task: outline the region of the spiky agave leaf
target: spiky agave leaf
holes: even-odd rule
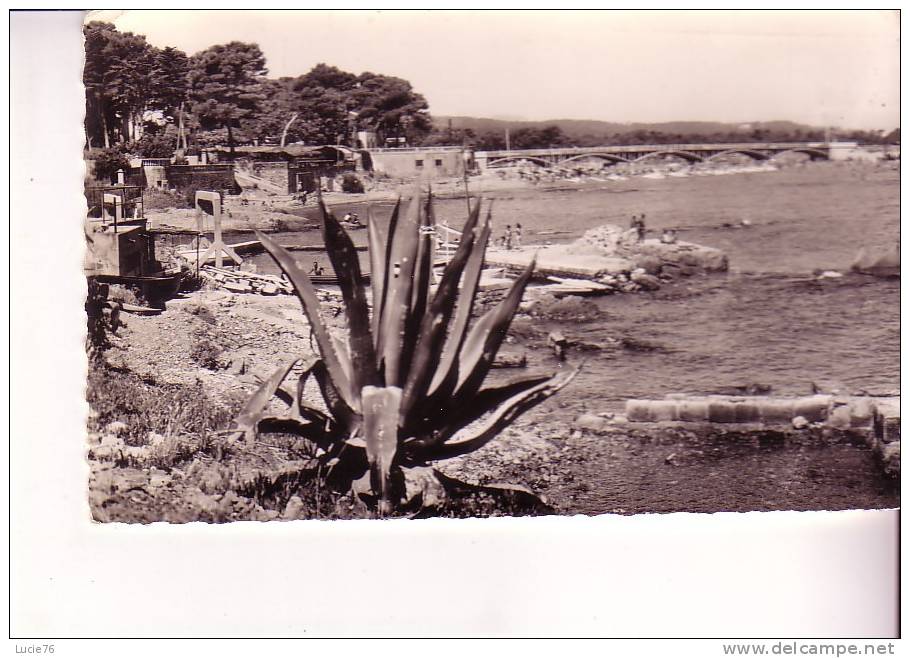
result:
[[[371,204],[367,210],[368,214],[367,219],[368,243],[370,262],[372,302],[371,331],[374,342],[374,348],[378,357],[379,333],[384,297],[384,289],[388,275],[387,266],[388,257],[385,246],[383,244],[379,228],[374,218]],[[397,216],[400,203],[400,198],[393,209],[390,227],[397,222]]]
[[[413,351],[414,357],[406,383],[400,416],[401,426],[407,426],[409,413],[425,395],[438,365],[444,344],[449,323],[458,295],[458,284],[465,266],[474,248],[475,236],[474,231],[479,213],[479,203],[472,212],[463,232],[459,246],[443,272],[442,278],[432,301],[429,311],[423,318],[417,343]]]
[[[291,370],[300,359],[294,357],[278,367],[269,378],[262,383],[259,388],[247,401],[234,421],[236,438],[243,435],[248,442],[256,439],[258,424],[269,402]]]
[[[337,276],[345,306],[345,310],[348,322],[351,370],[349,374],[351,382],[355,409],[359,401],[360,391],[365,386],[378,384],[375,353],[370,328],[369,313],[357,251],[347,233],[335,217],[320,199],[323,221],[323,231],[326,248]]]
[[[581,369],[577,368],[568,373],[557,375],[540,384],[515,395],[500,406],[479,429],[463,439],[440,444],[433,447],[428,451],[428,458],[436,460],[447,459],[463,455],[481,448],[521,415],[541,402],[555,394],[573,380]]]
[[[273,418],[257,415],[262,429],[288,431],[319,441],[333,457],[328,463],[344,464],[350,480],[368,467],[372,491],[380,497],[380,513],[390,510],[392,502],[391,469],[468,453],[486,444],[519,415],[563,388],[577,373],[552,377],[532,376],[480,391],[533,271],[533,261],[499,304],[468,328],[491,230],[490,211],[478,228],[480,204],[471,209],[458,250],[447,267],[435,296],[428,300],[432,259],[429,229],[433,224],[431,196],[422,207],[418,188],[404,218],[399,218],[400,201],[396,204],[384,245],[376,222],[369,221],[370,258],[373,274],[373,316],[368,322],[358,258],[349,237],[329,210],[322,205],[326,245],[341,285],[351,329],[350,355],[346,344],[337,344],[319,317],[319,304],[308,276],[297,268],[293,258],[266,236],[256,233],[294,284],[325,359],[317,360],[300,378],[290,417]],[[316,379],[330,416],[303,404],[303,386],[310,373]],[[461,439],[465,427],[485,417],[482,428]],[[282,376],[271,391],[277,395]]]
[[[392,508],[390,474],[398,446],[398,418],[402,390],[397,387],[380,388],[369,386],[363,389],[363,399],[364,423],[363,432],[367,455],[371,470],[373,491],[381,497],[380,513],[388,513]]]
[[[391,256],[388,266],[390,274],[385,287],[380,347],[382,358],[384,382],[386,386],[402,386],[404,377],[404,373],[401,367],[401,354],[406,344],[405,337],[406,322],[411,306],[411,292],[413,284],[419,236],[420,206],[420,193],[419,186],[403,220],[398,222],[394,232],[388,235],[391,243]]]
[[[378,281],[375,276],[370,276],[374,286],[380,281],[381,285],[373,288],[373,312],[371,320],[371,327],[374,338],[374,344],[377,356],[377,364],[381,373],[384,358],[383,349],[384,343],[385,321],[388,299],[388,293],[390,282],[395,275],[392,257],[394,238],[398,230],[401,207],[401,198],[399,195],[393,208],[387,229],[385,242],[382,246],[378,225],[374,225],[374,232],[370,233],[371,248],[379,261]],[[372,241],[375,237],[376,247],[374,251]]]
[[[419,226],[418,245],[411,294],[411,307],[405,323],[404,345],[414,345],[419,335],[429,299],[433,262],[433,240],[435,224],[432,201],[432,193],[430,189],[419,219]],[[401,356],[401,370],[409,373],[414,351],[405,349]]]
[[[475,323],[464,342],[459,358],[458,370],[459,374],[457,386],[449,408],[457,408],[468,401],[477,393],[490,369],[498,351],[505,337],[535,267],[536,259],[532,259],[525,271],[514,282],[504,299]]]
[[[350,363],[343,367],[339,356],[335,349],[330,335],[319,313],[320,304],[308,275],[298,267],[293,256],[278,243],[262,232],[255,230],[256,236],[291,281],[311,326],[325,364],[337,390],[348,406],[355,410],[359,410],[350,379],[344,370],[350,370]]]
[[[304,397],[306,381],[319,369],[324,369],[324,363],[319,359],[311,358],[298,379],[295,393],[290,404],[289,417],[298,418],[310,423],[324,427],[327,435],[337,435],[340,425],[332,418],[321,411],[307,404]]]
[[[485,220],[465,268],[455,314],[440,360],[429,389],[430,397],[428,401],[431,406],[436,406],[453,392],[458,380],[458,356],[465,339],[482,272],[486,250],[491,232],[491,203],[488,207]]]
[[[339,426],[343,432],[349,435],[357,435],[362,425],[362,414],[349,406],[335,386],[333,378],[329,374],[327,365],[321,359],[313,365],[312,374],[318,385],[322,396],[330,415]]]
[[[479,392],[470,404],[458,409],[451,409],[446,412],[442,420],[444,424],[440,426],[439,414],[429,414],[415,425],[415,436],[405,439],[404,445],[408,450],[408,455],[419,458],[423,450],[444,442],[466,426],[480,419],[517,394],[535,387],[551,379],[552,375],[531,375],[513,379],[504,385],[486,388]]]

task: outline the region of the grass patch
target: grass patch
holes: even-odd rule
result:
[[[161,210],[181,207],[185,204],[183,197],[174,192],[166,190],[150,187],[145,190],[143,197],[144,210]]]
[[[213,400],[201,387],[159,383],[152,380],[144,380],[132,372],[113,369],[102,364],[91,366],[88,377],[87,399],[94,413],[89,422],[89,430],[98,432],[111,422],[119,421],[127,426],[122,436],[126,445],[143,446],[149,444],[149,434],[154,433],[165,437],[186,436],[199,437],[202,444],[215,431],[225,428],[243,404],[242,395],[235,399]]]

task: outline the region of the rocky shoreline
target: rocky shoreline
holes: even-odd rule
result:
[[[218,429],[223,429],[261,380],[288,357],[313,355],[307,324],[293,296],[236,295],[220,291],[202,290],[173,299],[159,316],[127,315],[105,355],[106,367],[95,366],[98,377],[127,375],[168,402],[167,420],[153,421],[145,411],[109,413],[98,403],[89,424],[90,499],[96,520],[146,522],[165,520],[173,522],[337,518],[356,518],[366,514],[353,500],[318,493],[308,457],[280,435],[256,445],[233,447],[219,459]],[[882,498],[871,506],[896,506],[896,485],[881,473],[868,446],[850,432],[813,429],[798,431],[759,427],[746,430],[705,424],[680,427],[634,423],[613,414],[590,414],[568,421],[552,409],[524,415],[482,450],[438,464],[440,473],[482,486],[505,481],[537,491],[556,514],[769,509],[840,509],[855,506],[849,490],[839,493],[838,477],[881,478]],[[804,497],[771,495],[771,489],[743,487],[741,460],[765,460],[758,477],[769,484],[778,476],[822,488],[825,492]],[[560,312],[564,302],[538,303],[526,309],[504,348],[504,360],[537,350],[536,338],[524,335],[523,327],[539,313]],[[333,331],[343,331],[344,318],[340,298],[326,291],[320,295]],[[180,425],[184,406],[204,407],[205,427]],[[471,515],[487,516],[507,513],[496,507],[469,507]],[[701,493],[705,478],[714,478],[713,493]],[[317,402],[318,394],[311,390],[306,397]],[[655,486],[662,481],[665,488],[659,495]],[[556,411],[567,402],[555,399]],[[95,380],[95,390],[108,385]]]

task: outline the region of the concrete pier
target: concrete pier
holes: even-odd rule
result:
[[[554,245],[552,246],[534,247],[530,246],[511,250],[489,250],[486,255],[486,263],[488,267],[502,268],[514,273],[525,269],[535,256],[537,258],[535,272],[541,275],[569,277],[577,277],[594,280],[609,274],[627,274],[636,268],[631,260],[618,257],[607,257],[596,253],[573,250],[571,245]]]

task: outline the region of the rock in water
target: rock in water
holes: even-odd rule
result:
[[[851,270],[860,273],[883,277],[900,276],[900,248],[898,243],[892,247],[872,249],[861,248],[851,266]]]
[[[662,263],[659,257],[648,254],[636,254],[632,259],[635,266],[643,270],[650,275],[657,275],[661,273]]]
[[[631,280],[646,290],[658,290],[661,286],[660,281],[657,277],[647,273],[632,273]]]
[[[585,413],[574,420],[574,427],[578,430],[589,430],[595,432],[602,431],[609,426],[610,422],[605,418],[589,413]]]
[[[795,429],[799,430],[804,429],[810,425],[809,421],[805,417],[801,416],[797,416],[792,419],[792,424]]]

